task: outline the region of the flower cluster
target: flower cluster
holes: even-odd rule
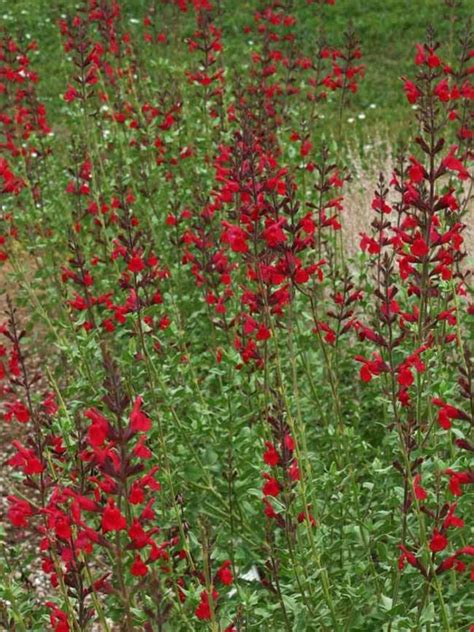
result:
[[[378,347],[371,360],[359,355],[355,358],[361,363],[360,376],[364,383],[384,374],[388,379],[385,389],[392,402],[393,425],[399,435],[402,455],[394,464],[406,482],[402,507],[403,523],[399,568],[403,569],[407,563],[417,569],[430,584],[445,571],[452,568],[461,573],[468,569],[468,558],[474,553],[471,546],[456,545],[456,531],[465,528],[464,519],[456,513],[458,503],[452,499],[462,495],[462,486],[471,482],[469,471],[457,472],[451,468],[440,473],[437,458],[443,458],[439,447],[429,450],[433,435],[450,430],[455,419],[460,434],[454,443],[466,453],[470,445],[463,433],[472,425],[471,415],[438,396],[429,398],[430,391],[440,389],[442,385],[432,378],[449,353],[459,354],[463,346],[458,325],[462,310],[468,310],[466,276],[462,268],[465,224],[462,220],[462,184],[469,176],[465,163],[467,156],[457,145],[447,147],[443,135],[448,133],[447,125],[455,120],[450,97],[445,98],[446,79],[440,79],[440,74],[453,72],[439,57],[437,44],[430,42],[418,46],[415,62],[420,68],[416,81],[406,81],[405,88],[410,102],[420,102],[420,117],[424,129],[416,141],[420,153],[401,158],[388,187],[382,177],[372,203],[375,218],[372,222],[372,234],[362,233],[361,246],[374,269],[374,319],[372,328],[360,322],[355,325],[360,339]],[[469,351],[459,361],[464,364],[461,382],[465,398],[472,399]],[[410,520],[426,521],[429,531],[418,536],[409,535]],[[422,481],[422,471],[436,473],[433,492]],[[452,98],[457,100],[462,95],[455,89]],[[428,550],[432,554],[429,563],[424,553]],[[425,408],[422,403],[425,398],[432,404]],[[452,440],[445,434],[439,441]]]

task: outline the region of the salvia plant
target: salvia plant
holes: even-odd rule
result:
[[[387,630],[474,630],[473,454],[474,394],[471,259],[473,49],[469,24],[461,18],[462,2],[444,1],[448,29],[442,37],[428,24],[424,41],[413,42],[411,70],[398,81],[410,130],[384,163],[361,175],[351,161],[347,116],[366,74],[365,47],[352,23],[339,30],[329,28],[333,0],[255,0],[238,6],[223,0],[158,0],[147,6],[113,0],[84,0],[61,13],[52,4],[61,94],[51,105],[43,100],[48,77],[41,73],[42,52],[20,24],[0,30],[1,156],[0,258],[1,298],[0,383],[3,455],[0,567],[0,622],[4,630],[72,632],[102,631]],[[364,177],[366,209],[355,209],[353,193]],[[127,20],[128,4],[140,12],[140,19]],[[357,241],[358,253],[347,247],[349,237]]]

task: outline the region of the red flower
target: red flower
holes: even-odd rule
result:
[[[12,496],[8,496],[7,499],[10,505],[7,514],[7,516],[14,527],[28,527],[28,518],[33,515],[33,511],[31,505],[25,500]]]
[[[372,209],[380,211],[385,214],[389,214],[392,210],[392,207],[389,205],[387,203],[381,196],[375,198],[372,202],[371,207],[372,205]]]
[[[65,516],[60,515],[55,518],[54,523],[54,529],[56,536],[62,539],[67,540],[71,537],[71,529],[69,519]]]
[[[276,518],[279,516],[276,512],[273,507],[266,498],[263,499],[264,507],[264,511],[265,515],[269,518]]]
[[[13,440],[12,445],[17,449],[17,453],[8,460],[8,464],[13,467],[18,467],[27,475],[39,474],[44,470],[44,466],[33,450],[25,448],[19,441]]]
[[[295,443],[291,435],[287,434],[286,434],[284,438],[284,444],[287,450],[290,450],[288,451],[293,452],[295,449]]]
[[[284,232],[282,228],[284,224],[285,220],[281,218],[278,222],[272,223],[262,232],[262,236],[270,248],[276,248],[280,245],[287,241],[287,237]]]
[[[271,337],[271,333],[269,329],[262,323],[261,323],[258,328],[256,336],[256,339],[260,341],[266,340],[270,338]]]
[[[200,602],[195,611],[195,615],[202,620],[211,620],[211,609],[208,591],[205,590],[200,593]],[[218,597],[217,591],[213,590],[212,593],[212,601],[215,602]]]
[[[466,569],[466,565],[458,558],[463,555],[474,556],[474,546],[466,546],[459,549],[451,556],[443,560],[439,567],[438,566],[437,572],[441,572],[455,567],[456,571],[462,572]],[[474,580],[474,567],[471,571],[471,580]]]
[[[415,555],[411,552],[403,545],[399,545],[399,547],[402,552],[399,558],[398,565],[401,571],[405,565],[405,561],[415,568],[419,568],[420,564]]]
[[[14,417],[17,421],[21,423],[27,423],[30,419],[30,413],[28,408],[20,401],[13,402],[6,402],[5,406],[8,412],[5,413],[4,417],[6,422],[10,422]]]
[[[411,165],[408,169],[408,175],[410,179],[413,183],[417,183],[422,182],[425,176],[425,171],[423,167],[415,158],[411,156],[410,159]]]
[[[51,416],[56,414],[58,407],[56,402],[54,393],[51,392],[46,394],[42,402],[42,406],[47,414]]]
[[[265,444],[267,448],[263,456],[264,462],[268,465],[272,467],[276,466],[280,462],[280,458],[279,454],[274,445],[270,442],[266,441]]]
[[[461,518],[455,515],[455,511],[458,503],[453,503],[450,507],[447,515],[443,522],[443,529],[451,528],[460,528],[464,527],[464,520]]]
[[[217,572],[217,576],[221,582],[225,585],[229,585],[233,583],[233,575],[230,567],[232,562],[229,560],[225,560]]]
[[[436,397],[431,400],[433,404],[440,407],[438,414],[438,423],[443,429],[448,430],[451,426],[451,419],[468,419],[464,412],[457,408],[448,404],[441,399]]]
[[[138,553],[137,553],[135,557],[134,561],[131,567],[131,574],[138,577],[145,576],[148,572],[148,567],[143,561]]]
[[[74,299],[69,301],[70,306],[74,309],[78,310],[79,311],[84,311],[87,309],[88,305],[87,301],[82,297],[79,295],[77,293]]]
[[[361,379],[365,382],[370,382],[374,375],[378,375],[387,369],[380,355],[374,353],[374,361],[369,360],[359,355],[355,356],[356,361],[363,363],[359,373]],[[359,336],[362,340],[366,338],[375,342],[377,342],[377,334],[368,328],[366,327],[358,327]]]
[[[416,47],[417,52],[415,58],[415,64],[418,65],[425,63],[426,59],[426,55],[425,50],[423,45],[419,43],[415,45]]]
[[[421,258],[425,256],[429,253],[429,248],[427,244],[423,238],[419,237],[412,242],[410,248],[411,254],[417,257]]]
[[[128,268],[131,272],[135,273],[139,273],[140,272],[144,269],[145,265],[141,257],[137,255],[133,255],[135,256],[131,257],[128,263]]]
[[[306,157],[313,147],[312,143],[308,140],[304,140],[301,144],[300,149],[300,153],[301,157]]]
[[[448,82],[446,78],[444,78],[435,86],[434,93],[442,102],[448,102],[450,99],[450,92]]]
[[[262,491],[265,496],[278,496],[281,489],[279,484],[277,480],[273,477],[268,474],[264,473],[263,476],[266,480],[266,482],[263,486]]]
[[[246,232],[238,226],[233,225],[223,220],[222,224],[226,230],[222,233],[221,238],[222,242],[230,244],[231,249],[235,252],[246,253],[248,250],[248,246],[246,242],[248,236]]]
[[[432,52],[434,51],[430,50],[430,54],[428,55],[427,62],[428,66],[431,68],[439,67],[441,63],[441,62],[437,55]]]
[[[104,328],[104,329],[110,333],[112,333],[116,329],[115,325],[111,319],[109,318],[102,320],[102,325]]]
[[[118,531],[126,529],[126,522],[125,518],[119,509],[115,505],[113,500],[109,499],[108,503],[103,513],[102,518],[102,528],[104,532],[114,531]]]
[[[95,409],[90,409],[85,412],[85,416],[93,422],[88,429],[88,440],[90,445],[94,448],[102,446],[109,433],[109,424],[107,420],[100,412]]]
[[[130,417],[130,426],[133,432],[145,432],[151,429],[151,419],[146,416],[140,409],[142,404],[143,399],[139,395],[135,400],[133,408]]]
[[[50,618],[50,622],[52,629],[56,632],[70,632],[70,626],[69,626],[66,613],[58,608],[54,603],[50,602],[46,602],[46,606],[51,610]]]
[[[367,364],[363,364],[360,369],[359,374],[362,381],[367,382],[365,383],[370,382],[372,378],[372,374]]]
[[[417,474],[414,479],[413,484],[413,488],[415,496],[418,500],[426,500],[427,496],[428,496],[426,491],[421,485],[421,475]]]
[[[457,150],[457,146],[452,146],[449,153],[442,162],[442,164],[446,169],[458,172],[458,177],[462,180],[467,180],[470,176],[468,171],[460,160],[454,156],[455,151]]]
[[[455,496],[462,496],[463,494],[462,485],[474,483],[474,471],[455,472],[449,468],[446,472],[450,477],[449,486],[451,493]]]
[[[300,471],[297,462],[294,460],[288,469],[288,473],[291,480],[296,481],[300,480]]]
[[[305,511],[303,511],[298,514],[297,519],[299,523],[303,523],[305,521],[309,520],[310,525],[313,527],[317,526],[316,525],[316,521],[312,514],[308,511],[308,515]]]
[[[405,80],[404,85],[404,89],[408,100],[410,104],[415,104],[418,99],[422,96],[422,94],[418,87],[412,82],[408,80]]]
[[[150,541],[148,536],[138,520],[135,518],[131,526],[128,530],[128,534],[133,543],[134,547],[138,548],[142,548],[147,545]]]
[[[159,325],[160,330],[164,330],[168,328],[171,323],[171,321],[169,317],[168,316],[164,316],[160,319],[158,327]]]
[[[151,450],[145,445],[146,438],[143,434],[139,439],[133,450],[133,452],[138,458],[147,459],[151,458],[152,454]]]
[[[406,366],[402,366],[399,371],[398,374],[398,382],[401,386],[406,387],[408,387],[412,385],[414,381],[414,379],[410,369]]]
[[[128,498],[131,504],[136,505],[142,503],[145,499],[145,495],[142,487],[140,482],[136,481],[132,484]]]
[[[432,552],[439,552],[445,549],[448,545],[448,541],[446,537],[441,533],[435,529],[432,536],[429,547]]]
[[[64,94],[63,97],[66,102],[71,102],[75,100],[79,95],[79,93],[76,88],[72,87],[74,86],[69,85],[68,88]]]

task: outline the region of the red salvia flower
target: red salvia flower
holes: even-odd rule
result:
[[[266,441],[265,444],[266,448],[267,448],[263,455],[264,461],[266,464],[272,467],[276,466],[280,462],[280,458],[279,454],[274,445],[270,442]]]
[[[231,585],[233,582],[233,574],[231,568],[231,560],[225,560],[217,571],[217,576],[220,581],[225,585]]]
[[[422,237],[418,237],[411,243],[410,250],[413,255],[419,258],[425,257],[429,252],[429,247],[425,241]]]
[[[454,503],[450,505],[450,506],[446,517],[443,522],[443,529],[454,528],[460,528],[464,527],[464,520],[461,518],[455,515],[455,511],[458,503]]]
[[[429,546],[432,552],[439,552],[443,550],[447,547],[448,543],[446,536],[442,534],[442,533],[435,529],[431,538]]]
[[[402,552],[399,558],[398,563],[399,570],[403,570],[404,566],[406,561],[412,566],[416,568],[422,569],[421,564],[414,554],[408,549],[403,545],[399,545],[399,547]]]
[[[210,620],[212,615],[211,614],[211,608],[209,594],[207,590],[205,590],[200,593],[200,602],[195,611],[196,617],[202,620]],[[213,604],[217,601],[218,595],[217,591],[212,590],[212,596],[211,596]]]
[[[151,427],[151,420],[141,411],[142,399],[139,395],[135,401],[133,407],[130,417],[130,426],[133,432],[147,432]]]
[[[280,486],[277,480],[273,477],[266,473],[264,473],[263,476],[266,480],[266,481],[262,488],[263,494],[266,496],[277,496],[281,490]]]
[[[143,561],[139,554],[136,554],[134,561],[131,567],[131,572],[133,576],[140,577],[144,577],[148,572],[148,567]]]
[[[102,528],[105,533],[111,531],[120,531],[126,529],[127,524],[125,518],[121,512],[115,505],[114,501],[110,498],[103,512],[102,519]]]
[[[28,520],[33,514],[33,509],[29,502],[11,495],[7,497],[9,505],[7,516],[14,527],[28,527]]]
[[[27,423],[30,419],[30,412],[28,408],[20,401],[13,402],[6,402],[5,405],[7,411],[4,416],[6,422],[10,422],[14,418],[21,423]]]
[[[87,418],[91,420],[92,422],[88,429],[88,441],[92,448],[96,448],[103,445],[109,433],[109,423],[105,417],[95,409],[89,409],[84,414]]]
[[[136,273],[142,272],[145,267],[145,264],[142,258],[138,255],[133,255],[135,256],[131,257],[128,263],[128,268],[131,272]]]
[[[426,500],[428,496],[428,495],[426,491],[421,485],[421,475],[417,474],[414,479],[413,482],[413,489],[415,496],[418,500]]]

